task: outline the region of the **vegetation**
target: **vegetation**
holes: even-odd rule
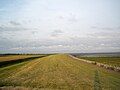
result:
[[[74,59],[68,55],[63,54],[60,54],[56,55],[51,55],[46,57],[40,58],[33,60],[19,63],[4,67],[0,68],[0,87],[5,86],[6,89],[7,87],[7,86],[11,88],[17,87],[34,88],[38,88],[42,90],[60,90],[58,89],[65,90],[107,90],[119,90],[120,86],[119,84],[120,82],[120,73],[112,72],[108,70],[98,67],[94,65],[79,61],[79,60]],[[24,88],[23,90],[25,90]]]
[[[79,57],[79,58],[88,60],[102,63],[114,66],[120,67],[120,57]]]
[[[0,62],[9,61],[18,59],[22,59],[32,57],[34,56],[28,55],[11,55],[9,56],[4,56],[0,57]]]
[[[43,55],[15,55],[5,56],[1,56],[0,59],[0,67],[8,66],[9,65],[19,63],[30,60],[37,58],[43,57],[48,55],[46,54]]]
[[[1,55],[0,58],[0,62],[9,61],[14,60],[27,58],[34,57],[48,55],[46,54],[42,54],[38,55]]]

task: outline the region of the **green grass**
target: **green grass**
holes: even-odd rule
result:
[[[120,67],[120,57],[79,57],[79,58],[88,60],[102,63],[114,66]]]
[[[58,90],[98,90],[102,90],[100,89],[107,90],[119,90],[120,86],[120,74],[115,72],[111,72],[107,70],[101,68],[94,65],[85,63],[72,58],[68,55],[63,54],[59,54],[57,55],[52,55],[45,57],[37,59],[30,61],[20,63],[5,67],[1,68],[0,69],[0,86],[19,86],[24,87],[39,88],[45,90],[51,90],[49,89]]]

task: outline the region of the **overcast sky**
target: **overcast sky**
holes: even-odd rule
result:
[[[76,53],[95,52],[119,52],[120,50],[120,0],[0,0],[0,53],[56,53],[67,53],[72,52]]]

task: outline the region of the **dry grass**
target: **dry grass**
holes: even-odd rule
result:
[[[6,67],[0,69],[0,85],[3,86],[22,86],[36,88],[48,90],[53,90],[51,89],[58,90],[56,89],[65,90],[92,90],[98,87],[95,86],[99,78],[99,85],[102,89],[103,90],[119,90],[120,86],[119,84],[120,82],[120,74],[118,74],[111,72],[108,71],[90,64],[85,63],[74,59],[68,55],[60,54],[56,55],[52,55],[45,57],[41,58],[31,61],[21,63]],[[96,73],[97,70],[97,75]]]
[[[92,61],[99,62],[101,63],[110,65],[120,67],[120,57],[78,57],[80,58]]]
[[[0,57],[0,62],[8,61],[12,60],[21,59],[27,58],[41,56],[39,55],[9,55],[11,56],[6,56]]]

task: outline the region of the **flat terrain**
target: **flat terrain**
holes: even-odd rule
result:
[[[118,73],[101,68],[94,65],[79,61],[79,60],[74,59],[68,55],[63,54],[60,54],[56,55],[52,55],[25,62],[23,62],[16,64],[0,68],[0,86],[4,86],[4,88],[14,89],[14,86],[20,88],[20,90],[26,90],[26,88],[31,89],[39,88],[41,90],[102,90],[119,90],[120,88],[120,73]]]
[[[8,61],[20,59],[28,58],[32,57],[43,56],[41,55],[9,55],[7,56],[0,56],[0,62]]]
[[[0,56],[0,68],[3,67],[7,66],[18,63],[29,61],[34,59],[44,57],[49,55],[47,54],[42,55],[44,54],[38,54],[40,55],[6,55]]]
[[[102,63],[114,66],[120,67],[120,57],[79,57],[79,58],[88,60]]]

